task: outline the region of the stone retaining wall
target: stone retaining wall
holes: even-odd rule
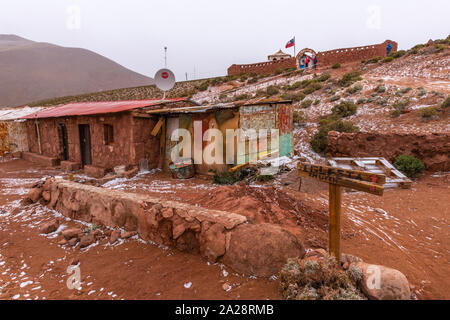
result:
[[[38,201],[51,208],[55,209],[67,217],[101,225],[117,228],[123,228],[127,231],[136,231],[143,240],[174,247],[182,251],[198,253],[214,262],[223,258],[228,265],[239,272],[253,274],[259,276],[269,276],[277,273],[289,257],[302,257],[305,251],[301,243],[289,232],[277,226],[266,224],[250,229],[245,216],[228,212],[207,209],[179,202],[163,200],[145,195],[130,193],[82,184],[57,178],[48,178],[42,186],[33,188],[27,198],[33,202]],[[241,238],[251,229],[251,239],[257,239],[257,243],[250,241],[242,243]]]

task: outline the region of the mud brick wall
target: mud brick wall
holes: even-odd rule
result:
[[[387,40],[381,44],[364,46],[349,48],[344,48],[331,50],[327,51],[319,52],[317,56],[317,59],[320,66],[327,66],[332,65],[336,63],[342,63],[358,61],[365,60],[378,56],[382,57],[386,56],[386,48],[389,42],[393,45],[391,52],[397,51],[397,43],[393,41]]]
[[[135,118],[129,113],[118,113],[107,115],[38,119],[41,142],[42,154],[46,156],[63,160],[62,136],[58,128],[59,123],[64,123],[67,129],[68,149],[68,161],[81,163],[81,157],[78,124],[89,124],[90,128],[92,161],[92,165],[97,167],[110,169],[118,165],[137,165],[140,159],[149,158],[149,167],[154,167],[158,164],[159,156],[159,140],[149,134],[156,123],[156,120],[149,118]],[[39,153],[39,149],[34,120],[27,120],[28,143],[30,152]],[[111,145],[106,145],[104,139],[104,124],[113,125],[114,135],[114,143]]]
[[[278,69],[292,68],[296,68],[296,62],[295,58],[287,58],[289,59],[284,59],[276,61],[269,61],[251,64],[234,64],[228,68],[228,75],[238,75],[242,73],[246,73],[248,74],[252,73],[265,74],[272,74]]]
[[[25,203],[38,202],[56,210],[67,217],[95,224],[100,227],[122,228],[128,231],[136,231],[140,238],[151,243],[161,244],[177,248],[178,250],[200,254],[211,262],[222,261],[237,272],[262,276],[276,275],[290,257],[303,257],[305,253],[304,247],[292,233],[278,226],[270,224],[249,224],[245,216],[223,211],[207,209],[179,202],[165,200],[141,194],[137,194],[91,186],[56,178],[48,178],[44,183],[36,184],[25,197]]]
[[[448,171],[450,168],[450,133],[416,134],[399,134],[357,133],[339,133],[331,130],[328,135],[328,147],[327,152],[329,156],[340,157],[383,157],[393,162],[396,157],[401,154],[405,154],[414,156],[420,159],[426,165],[426,169],[432,171]]]

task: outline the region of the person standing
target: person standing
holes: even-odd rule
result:
[[[388,56],[390,53],[392,49],[392,44],[389,42],[386,48],[386,55]]]

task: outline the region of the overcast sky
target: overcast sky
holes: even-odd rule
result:
[[[305,1],[293,0],[221,0],[166,0],[162,1],[142,0],[0,0],[0,34],[14,34],[33,40],[71,47],[82,47],[99,53],[135,71],[152,77],[157,70],[164,66],[164,46],[168,46],[168,67],[174,71],[178,80],[184,80],[187,71],[189,79],[200,78],[226,74],[227,67],[234,63],[248,63],[266,61],[267,55],[282,49],[293,55],[293,48],[284,49],[285,43],[295,35],[297,51],[305,47],[309,47],[318,51],[383,42],[387,39],[398,41],[400,49],[406,49],[418,43],[425,43],[428,39],[445,38],[450,32],[450,0],[414,0],[340,0]]]

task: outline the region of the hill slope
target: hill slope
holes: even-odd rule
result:
[[[72,95],[118,88],[139,86],[153,84],[153,79],[132,71],[100,55],[88,50],[79,48],[68,48],[46,43],[35,42],[13,35],[0,35],[0,106],[14,106],[37,100],[41,100],[58,96]]]

